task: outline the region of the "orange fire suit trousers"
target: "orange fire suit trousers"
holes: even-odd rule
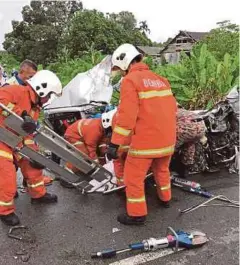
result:
[[[17,187],[16,180],[16,172],[15,167],[13,161],[15,155],[12,149],[0,141],[0,215],[7,215],[15,211],[14,202],[14,198],[16,191]],[[22,157],[19,161],[15,160],[20,168],[25,179],[26,179],[29,193],[32,198],[39,198],[45,195],[46,191],[44,184],[43,178],[42,171],[31,167],[28,160]]]
[[[117,186],[123,186],[124,184],[124,170],[125,162],[127,157],[128,149],[124,150],[125,149],[120,149],[118,152],[118,158],[114,160],[113,159],[114,170],[117,181]]]
[[[158,158],[141,158],[128,156],[125,163],[124,172],[124,182],[126,186],[127,208],[127,212],[129,216],[143,216],[147,215],[147,206],[145,196],[144,183],[145,177],[150,167],[151,167],[154,175],[155,181],[157,185],[157,191],[159,199],[163,201],[169,201],[171,198],[171,186],[169,166],[171,158],[171,156],[169,156]]]

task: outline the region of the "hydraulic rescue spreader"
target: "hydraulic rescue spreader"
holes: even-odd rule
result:
[[[110,258],[114,257],[118,254],[132,251],[136,250],[145,251],[154,251],[160,249],[168,248],[172,248],[177,251],[181,248],[189,249],[199,247],[205,244],[208,240],[207,236],[203,233],[198,231],[187,232],[181,231],[175,231],[170,227],[168,227],[166,237],[162,238],[150,238],[141,242],[129,244],[127,248],[121,249],[115,249],[111,248],[100,251],[92,254],[91,258]]]

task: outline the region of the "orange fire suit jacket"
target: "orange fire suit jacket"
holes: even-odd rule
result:
[[[40,110],[40,108],[38,104],[38,100],[37,96],[33,90],[28,86],[14,85],[11,85],[3,87],[0,90],[0,102],[18,115],[21,116],[23,111],[25,111],[36,121],[37,121],[39,116]],[[1,126],[5,127],[3,123],[4,119],[9,115],[4,110],[0,109],[0,126]]]
[[[118,153],[121,153],[128,152],[130,146],[131,140],[131,134],[129,134],[129,136],[124,138],[122,144],[119,146]],[[118,114],[118,110],[114,115],[112,121],[112,129],[114,132],[114,129],[117,124],[117,120],[119,115]]]
[[[155,158],[172,155],[174,151],[174,147],[176,142],[176,113],[177,109],[176,105],[176,101],[173,95],[168,81],[164,78],[150,71],[147,65],[143,63],[136,63],[130,68],[129,72],[124,78],[121,85],[120,96],[120,103],[118,109],[118,115],[116,125],[113,130],[112,143],[119,145],[123,145],[128,137],[132,134],[132,138],[130,148],[128,155],[146,158]]]
[[[28,86],[14,85],[9,85],[2,87],[0,90],[0,102],[6,106],[18,115],[21,116],[22,112],[25,111],[33,118],[33,120],[37,121],[39,117],[40,109],[38,102],[37,96],[33,90]],[[35,143],[32,135],[29,135],[24,137],[24,144],[30,147],[36,151],[38,151],[38,147]],[[6,127],[3,123],[8,114],[6,111],[0,109],[0,126],[5,127]],[[23,157],[19,154],[16,154],[16,159],[19,160]],[[8,130],[12,131],[15,135],[17,133],[8,128]]]
[[[101,123],[101,119],[97,118],[99,119],[82,119],[77,121],[68,127],[66,131],[64,136],[66,140],[70,141],[73,144],[79,142],[83,142],[88,152],[88,156],[92,159],[94,159],[94,160],[98,158],[97,153],[97,148],[99,144],[103,141],[104,137],[104,131]]]

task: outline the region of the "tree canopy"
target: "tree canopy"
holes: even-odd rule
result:
[[[13,31],[5,35],[5,39],[3,46],[8,52],[15,55],[17,59],[22,60],[28,58],[38,63],[45,65],[53,61],[57,58],[57,54],[60,37],[66,26],[66,24],[75,12],[82,9],[82,3],[79,1],[31,1],[30,4],[23,7],[22,12],[23,21],[12,21]]]
[[[13,30],[5,35],[5,39],[3,46],[6,51],[16,56],[17,59],[21,61],[27,58],[45,66],[52,62],[57,61],[58,57],[66,54],[72,58],[83,54],[89,51],[90,47],[100,51],[105,54],[112,52],[117,46],[125,42],[131,43],[135,45],[152,45],[146,34],[149,30],[146,21],[140,23],[140,27],[137,27],[137,21],[135,17],[131,12],[123,11],[117,14],[113,13],[105,14],[96,10],[89,10],[83,9],[83,5],[81,1],[38,1],[31,1],[30,4],[23,7],[22,12],[23,21],[12,21]]]
[[[239,51],[239,26],[230,22],[229,20],[225,20],[217,23],[218,27],[216,28],[211,30],[209,35],[196,45],[201,47],[204,43],[208,45],[208,50],[219,60],[223,60],[225,54],[227,53],[233,56],[235,56]]]

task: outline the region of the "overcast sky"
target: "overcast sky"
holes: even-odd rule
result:
[[[216,26],[216,22],[228,19],[237,24],[240,24],[239,7],[239,0],[190,0],[141,0],[83,0],[84,7],[90,9],[96,9],[105,12],[112,12],[129,11],[133,12],[139,21],[146,20],[151,31],[150,38],[154,41],[164,41],[169,37],[173,37],[179,30],[198,31],[208,31]],[[11,20],[21,20],[21,13],[22,7],[31,1],[26,0],[0,0],[0,48],[1,50],[1,45],[4,40],[4,34],[11,31]]]

